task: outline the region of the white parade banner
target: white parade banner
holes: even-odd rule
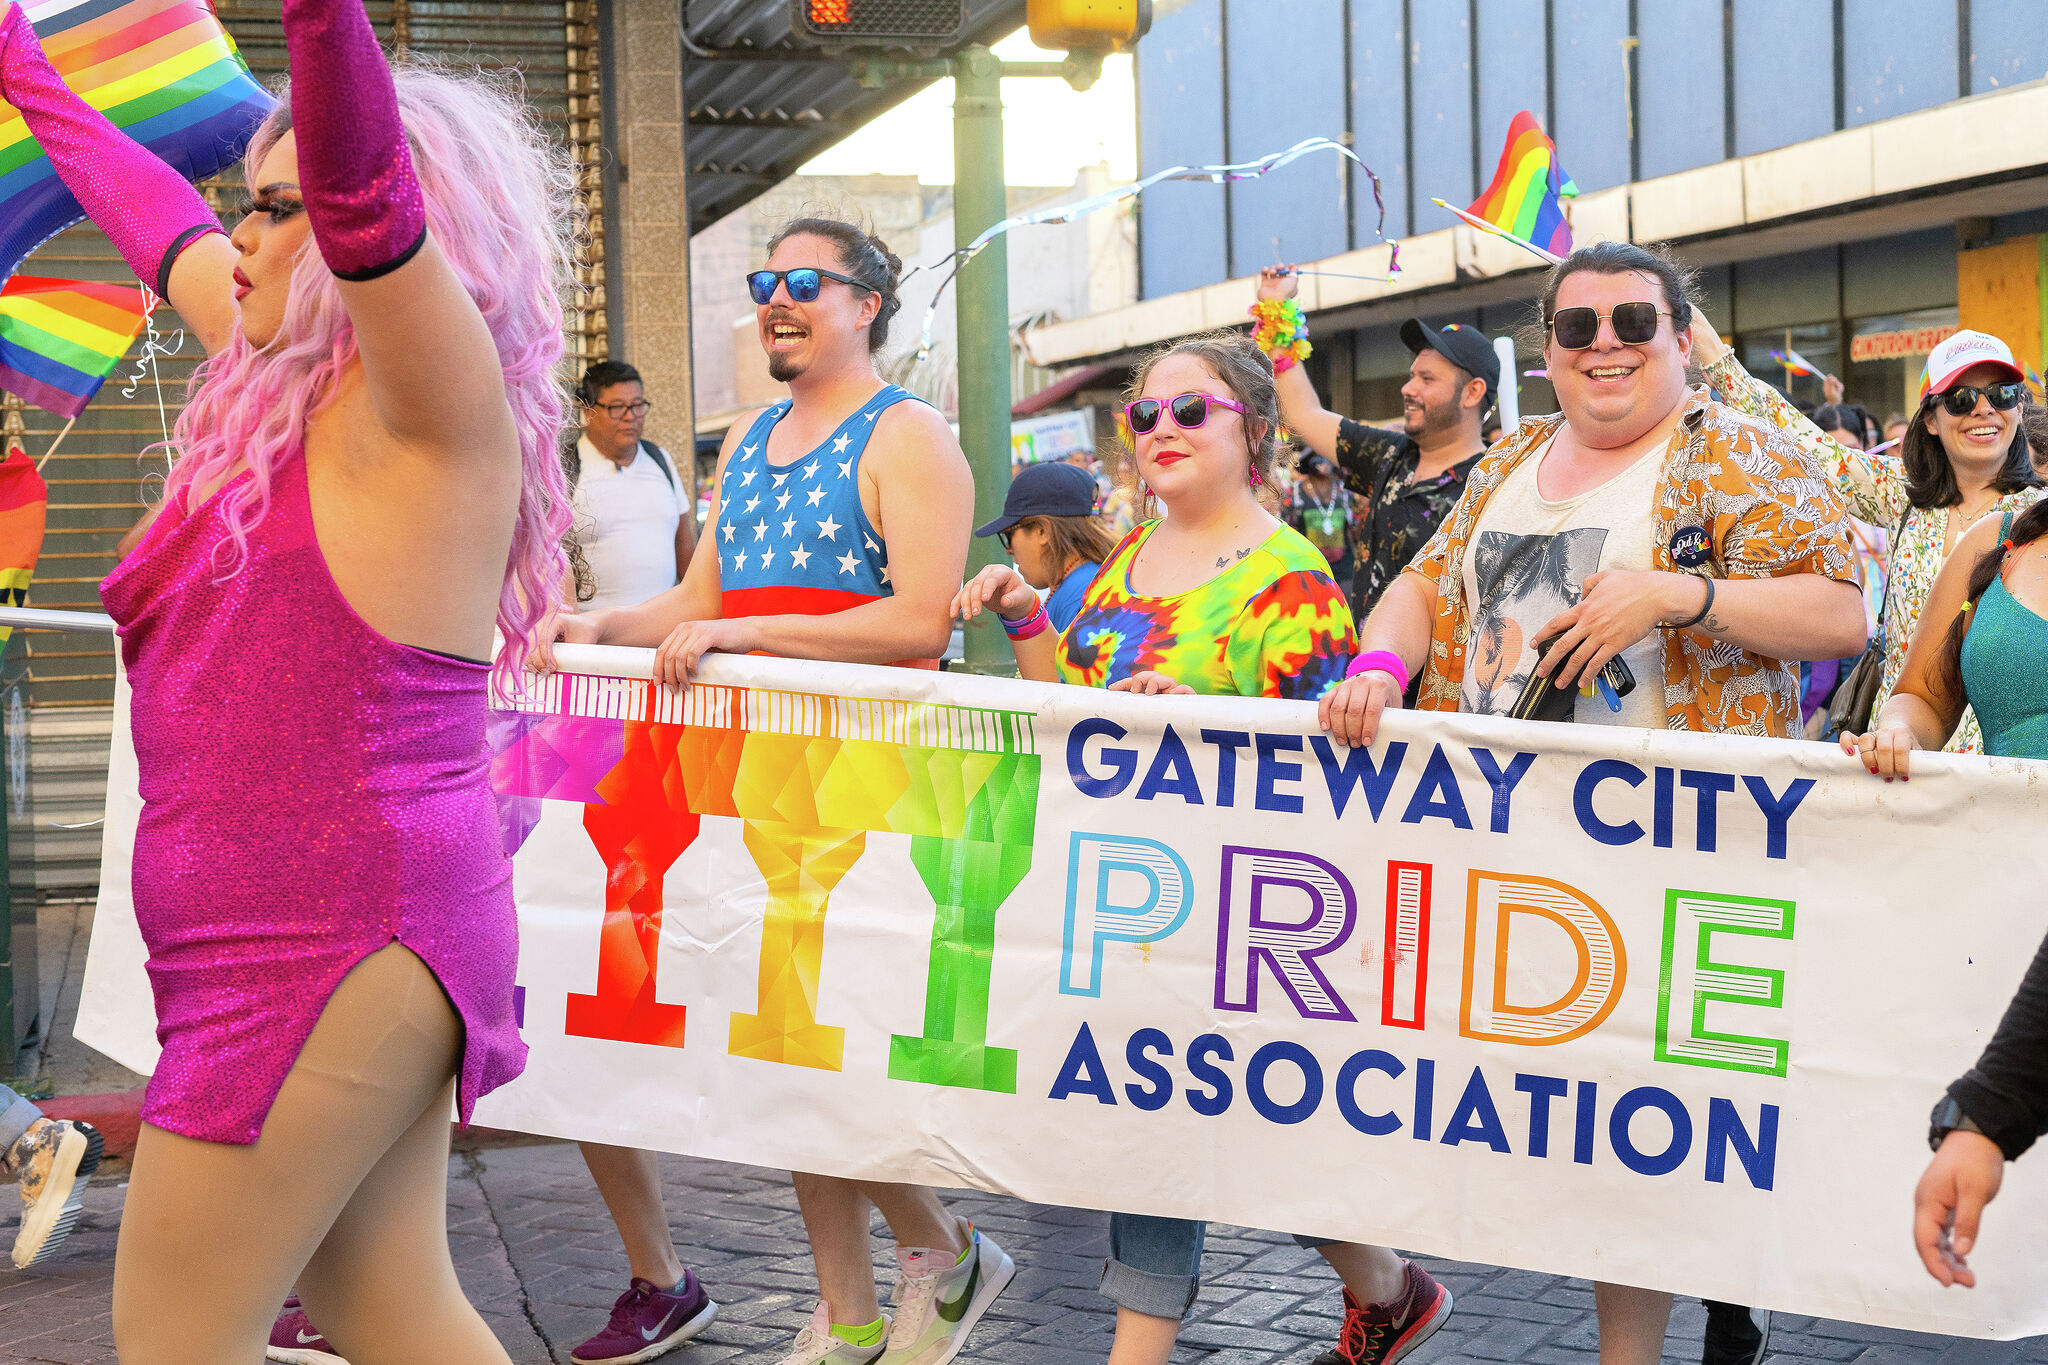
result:
[[[521,912],[520,1003],[529,1069],[478,1107],[480,1124],[842,1176],[981,1187],[1043,1202],[1230,1221],[1895,1327],[2002,1339],[2048,1331],[2048,1176],[2022,1163],[1987,1216],[1974,1291],[1941,1291],[1917,1262],[1908,1217],[1931,1104],[1982,1048],[2043,934],[2048,764],[1916,754],[1911,782],[1882,785],[1832,746],[1391,712],[1371,751],[1332,745],[1306,703],[1119,694],[959,675],[718,655],[684,694],[647,683],[652,651],[565,648],[562,673],[494,720],[495,769]],[[102,887],[77,1036],[140,1071],[154,1064],[153,1024],[127,887],[137,803],[124,708],[117,729]]]

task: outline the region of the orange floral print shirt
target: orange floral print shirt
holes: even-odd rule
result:
[[[1704,386],[1692,389],[1666,454],[1652,540],[1655,567],[1661,571],[1699,573],[1718,578],[1765,578],[1811,573],[1847,582],[1857,582],[1844,501],[1825,471],[1782,431],[1716,403]],[[1799,731],[1798,668],[1689,631],[1664,630],[1662,643],[1669,729],[1791,737]],[[1424,710],[1458,710],[1471,620],[1462,589],[1462,562],[1487,500],[1517,466],[1544,447],[1564,422],[1561,414],[1526,419],[1517,432],[1480,459],[1450,519],[1409,567],[1429,581],[1437,596],[1437,612],[1417,705]],[[1688,561],[1674,559],[1674,540]]]

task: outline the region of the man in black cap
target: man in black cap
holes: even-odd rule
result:
[[[1468,473],[1486,448],[1482,435],[1500,378],[1498,357],[1488,339],[1477,329],[1453,322],[1435,329],[1412,317],[1401,325],[1401,338],[1414,357],[1403,393],[1404,431],[1371,427],[1326,410],[1298,364],[1276,374],[1280,417],[1285,427],[1310,450],[1334,460],[1355,497],[1355,524],[1359,558],[1352,591],[1353,612],[1362,621],[1382,592],[1428,542],[1462,495]],[[1262,269],[1257,297],[1262,301],[1294,298],[1299,287],[1295,265]]]

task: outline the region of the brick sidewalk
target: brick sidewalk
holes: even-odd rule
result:
[[[463,1285],[519,1365],[566,1365],[568,1351],[598,1327],[626,1278],[622,1252],[574,1146],[552,1143],[457,1153],[451,1164],[450,1230]],[[815,1293],[792,1190],[781,1173],[668,1157],[664,1169],[670,1213],[685,1260],[700,1268],[724,1312],[703,1337],[670,1358],[680,1365],[775,1361],[809,1314]],[[1114,1316],[1095,1290],[1107,1245],[1105,1216],[965,1192],[949,1198],[1016,1256],[1018,1277],[984,1320],[962,1360],[1042,1365],[1102,1365]],[[1319,1259],[1282,1235],[1219,1227],[1210,1231],[1204,1290],[1174,1360],[1215,1365],[1304,1365],[1333,1340],[1340,1310],[1335,1280]],[[1591,1288],[1583,1281],[1451,1262],[1424,1261],[1458,1296],[1455,1316],[1411,1361],[1531,1362],[1535,1365],[1591,1365],[1597,1353]],[[33,1274],[0,1271],[0,1364],[111,1362],[109,1293],[116,1230],[125,1187],[116,1182],[91,1188],[86,1218],[59,1261]],[[2048,1337],[2012,1344],[1968,1342],[1810,1319],[1780,1317],[1772,1340],[1778,1365],[1998,1365],[2048,1361]],[[1670,1365],[1695,1365],[1703,1316],[1698,1304],[1681,1302],[1666,1347]]]

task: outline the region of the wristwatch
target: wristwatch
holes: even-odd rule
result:
[[[1945,1095],[1933,1109],[1930,1118],[1929,1143],[1931,1149],[1938,1150],[1946,1137],[1952,1131],[1961,1130],[1986,1136],[1981,1128],[1963,1109],[1954,1097]]]

